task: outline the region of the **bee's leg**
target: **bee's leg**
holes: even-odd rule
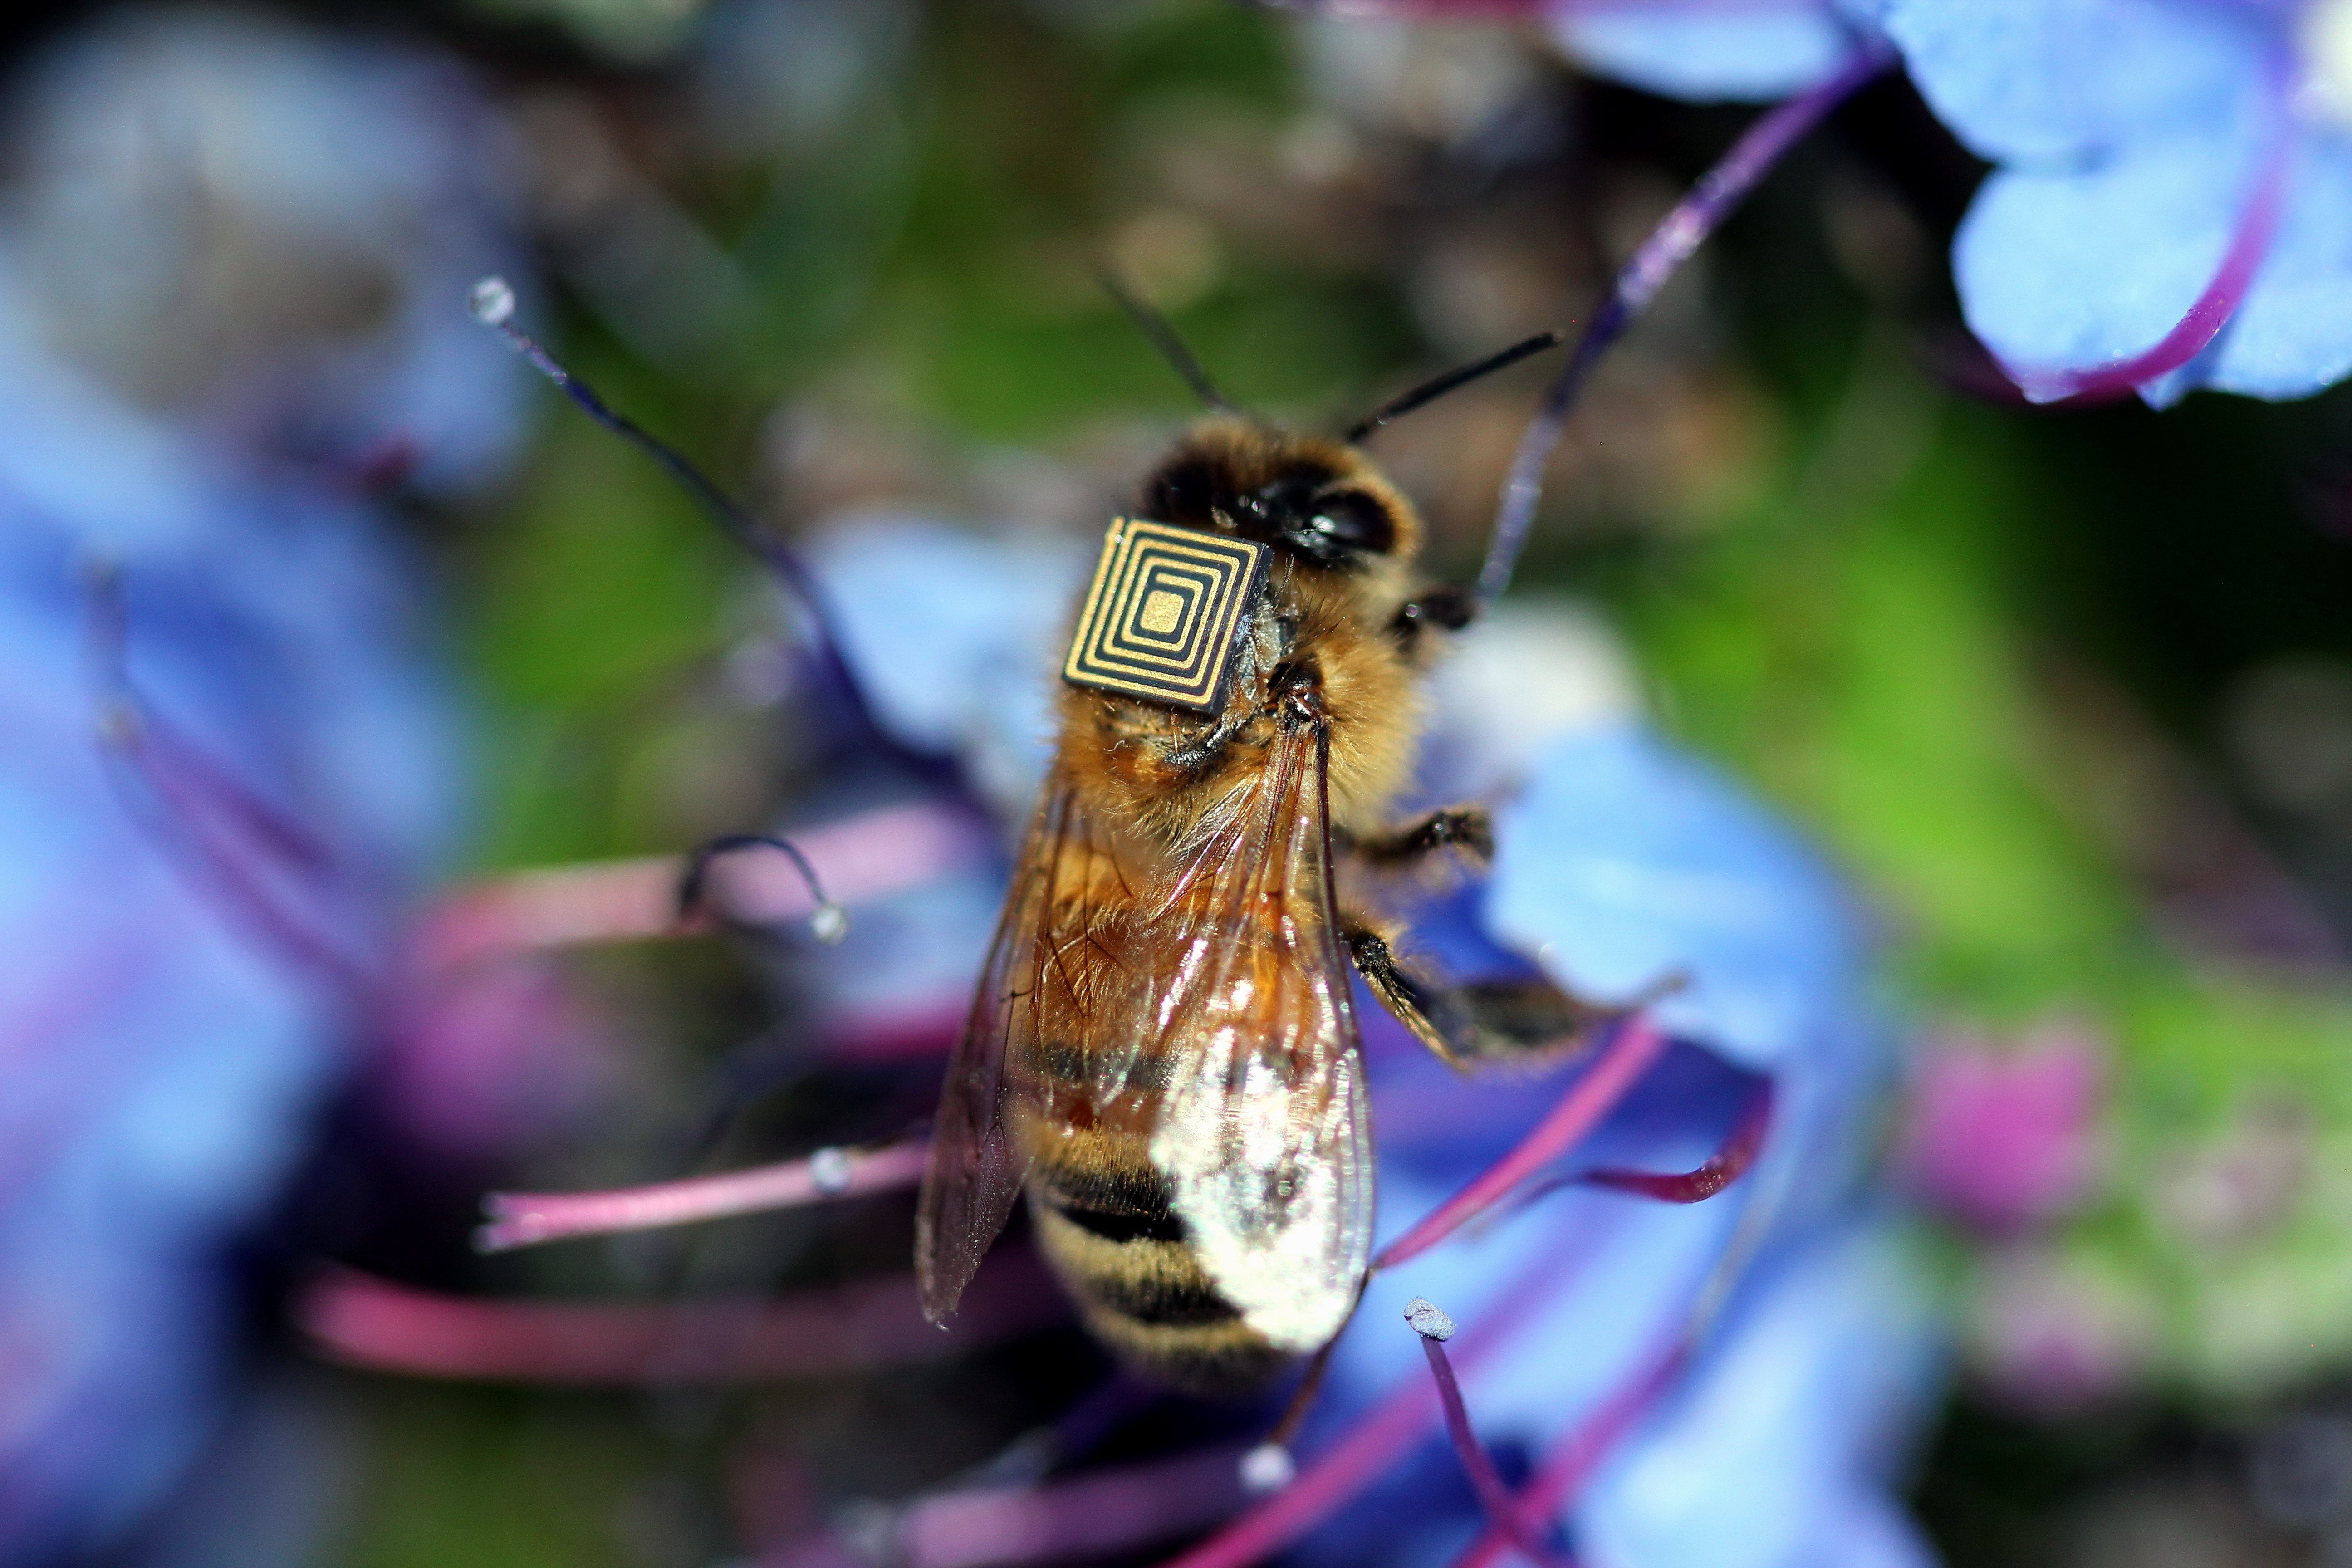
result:
[[[1442,993],[1408,972],[1396,958],[1390,938],[1360,918],[1348,917],[1342,933],[1354,963],[1383,1006],[1411,1031],[1420,1042],[1444,1061],[1458,1068],[1465,1065],[1454,1044],[1458,1029],[1445,1026],[1455,1022],[1448,1014]]]
[[[1356,839],[1351,847],[1358,857],[1371,866],[1385,868],[1410,867],[1442,848],[1454,847],[1475,866],[1484,866],[1492,857],[1494,846],[1491,820],[1484,806],[1466,805],[1443,809],[1381,835]]]
[[[1354,963],[1383,1005],[1439,1058],[1459,1068],[1511,1061],[1535,1063],[1581,1045],[1592,1027],[1625,1011],[1582,1001],[1542,978],[1438,985],[1412,972],[1395,957],[1394,934],[1383,931],[1365,919],[1346,916],[1342,932]]]

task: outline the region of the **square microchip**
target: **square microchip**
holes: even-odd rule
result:
[[[1146,521],[1121,519],[1113,521],[1066,661],[1063,678],[1074,685],[1202,712],[1215,712],[1221,705],[1233,653],[1262,584],[1269,547],[1254,542]]]

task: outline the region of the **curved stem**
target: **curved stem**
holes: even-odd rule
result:
[[[1667,1038],[1644,1017],[1637,1014],[1619,1023],[1591,1065],[1522,1142],[1381,1251],[1370,1265],[1373,1272],[1400,1264],[1432,1248],[1502,1200],[1528,1177],[1571,1149],[1612,1110],[1664,1051]]]
[[[1695,1204],[1714,1196],[1746,1173],[1761,1150],[1771,1125],[1775,1099],[1774,1087],[1769,1080],[1757,1089],[1721,1146],[1700,1166],[1685,1173],[1656,1173],[1612,1168],[1593,1170],[1580,1178],[1585,1184],[1678,1205]]]
[[[1845,99],[1885,68],[1894,57],[1881,46],[1864,47],[1838,74],[1759,116],[1719,163],[1702,177],[1620,268],[1608,299],[1592,319],[1522,438],[1502,489],[1487,552],[1476,585],[1481,600],[1492,601],[1507,587],[1541,496],[1543,469],[1561,434],[1573,405],[1599,357],[1638,319],[1665,282],[1791,148]]]
[[[639,448],[687,491],[730,539],[758,560],[783,584],[807,617],[817,666],[857,725],[875,744],[928,773],[939,771],[940,759],[919,754],[893,737],[878,721],[864,688],[846,658],[837,620],[824,589],[800,555],[769,532],[681,452],[614,408],[512,321],[515,301],[511,289],[501,279],[487,278],[477,283],[469,307],[477,319],[504,338],[510,347],[593,421]]]
[[[2273,83],[2272,119],[2251,191],[2215,274],[2177,323],[2158,342],[2139,354],[2083,369],[2042,369],[2000,361],[2002,370],[2033,403],[2100,403],[2126,396],[2192,361],[2213,342],[2234,315],[2269,253],[2284,206],[2294,141],[2294,121],[2287,98],[2287,85],[2282,71]]]
[[[1675,1377],[1687,1361],[1692,1348],[1688,1337],[1677,1336],[1555,1447],[1535,1476],[1514,1501],[1517,1531],[1492,1525],[1449,1568],[1487,1568],[1518,1545],[1519,1531],[1541,1530],[1557,1517],[1619,1439]]]

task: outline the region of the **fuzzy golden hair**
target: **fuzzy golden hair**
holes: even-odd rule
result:
[[[1213,826],[1218,810],[1263,763],[1272,739],[1271,683],[1286,664],[1310,658],[1320,675],[1330,734],[1329,787],[1332,826],[1347,834],[1371,830],[1407,782],[1423,719],[1417,676],[1427,658],[1426,639],[1400,639],[1392,631],[1419,581],[1413,569],[1423,530],[1412,504],[1351,447],[1220,416],[1194,426],[1142,488],[1139,515],[1210,531],[1247,535],[1249,517],[1224,501],[1292,489],[1346,500],[1387,525],[1387,547],[1332,565],[1278,550],[1222,710],[1203,716],[1073,687],[1061,694],[1058,766],[1115,821],[1171,849]]]

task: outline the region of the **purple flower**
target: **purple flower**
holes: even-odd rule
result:
[[[1455,1350],[1473,1421],[1518,1477],[1555,1489],[1580,1558],[1601,1568],[1793,1568],[1814,1563],[1903,1565],[1927,1561],[1888,1485],[1940,1368],[1939,1336],[1898,1225],[1867,1195],[1863,1143],[1886,1079],[1886,1034],[1862,1001],[1861,952],[1846,898],[1809,851],[1732,784],[1661,740],[1633,715],[1635,682],[1609,635],[1590,616],[1557,606],[1504,606],[1437,675],[1423,777],[1429,803],[1481,795],[1503,801],[1493,878],[1437,899],[1414,922],[1418,949],[1465,980],[1544,969],[1590,997],[1627,1003],[1680,978],[1651,1013],[1669,1040],[1537,1197],[1379,1275],[1334,1354],[1325,1399],[1298,1444],[1303,1487],[1342,1496],[1303,1537],[1286,1526],[1261,1539],[1307,1563],[1442,1564],[1473,1545],[1487,1522],[1433,1426],[1394,1423],[1428,1387],[1421,1346],[1401,1315],[1409,1298],[1433,1298],[1463,1324]],[[867,520],[821,544],[816,559],[885,721],[924,741],[953,743],[1008,783],[1036,776],[1047,717],[1036,699],[1082,559],[1055,550],[994,544],[906,521]],[[1382,1239],[1392,1240],[1520,1142],[1573,1086],[1607,1069],[1591,1057],[1538,1074],[1458,1075],[1423,1052],[1364,994],[1358,999],[1372,1079]],[[1770,1128],[1752,1170],[1715,1198],[1678,1206],[1582,1184],[1595,1170],[1687,1173],[1732,1145],[1767,1103]],[[953,583],[962,612],[926,616],[904,596]],[[1391,1428],[1397,1442],[1350,1459],[1350,1444]]]
[[[395,464],[428,485],[476,476],[513,446],[519,405],[512,371],[454,307],[466,279],[503,258],[481,110],[449,70],[415,56],[322,41],[260,18],[165,14],[121,17],[63,41],[33,75],[16,160],[26,181],[0,236],[0,932],[11,955],[0,1007],[0,1559],[26,1563],[99,1552],[140,1524],[218,1433],[233,1403],[239,1312],[226,1254],[300,1152],[312,1107],[353,1058],[355,1011],[412,888],[449,845],[458,813],[454,724],[424,654],[415,581],[358,487]],[[99,563],[115,574],[111,596],[90,587]]]
[[[1931,107],[1965,142],[1996,165],[1958,234],[1953,262],[1967,321],[2034,400],[2136,389],[2159,405],[2202,386],[2275,398],[2305,395],[2352,373],[2352,8],[2335,0],[1875,0],[1883,26]]]
[[[1685,982],[1652,1011],[1675,1045],[1572,1165],[1687,1171],[1706,1158],[1765,1081],[1774,1090],[1773,1127],[1750,1175],[1707,1203],[1675,1208],[1589,1187],[1561,1190],[1489,1230],[1377,1278],[1334,1363],[1331,1426],[1340,1430],[1382,1392],[1418,1375],[1416,1345],[1391,1326],[1406,1297],[1429,1296],[1474,1327],[1483,1316],[1513,1321],[1507,1344],[1464,1373],[1471,1412],[1488,1442],[1552,1464],[1612,1419],[1626,1425],[1570,1502],[1565,1521],[1581,1561],[1615,1568],[1924,1563],[1925,1552],[1887,1490],[1890,1472],[1937,1378],[1937,1331],[1900,1231],[1859,1188],[1864,1131],[1885,1081],[1885,1033],[1862,1002],[1853,922],[1843,895],[1809,852],[1734,786],[1634,722],[1599,705],[1528,753],[1498,827],[1497,867],[1482,900],[1463,906],[1495,954],[1524,953],[1588,995],[1629,1001],[1673,973]],[[1375,1063],[1384,1230],[1433,1205],[1518,1132],[1547,1099],[1526,1085],[1461,1080],[1402,1051]],[[1444,1562],[1482,1527],[1441,1449],[1427,1448],[1413,1502],[1375,1502],[1329,1527],[1312,1553],[1320,1561]],[[1502,648],[1483,652],[1475,633],[1439,690],[1507,676],[1523,691],[1546,685],[1507,612]]]
[[[2137,394],[2161,406],[2200,386],[2277,398],[2306,395],[2352,371],[2352,3],[2342,0],[1535,0],[1514,9],[1548,17],[1566,49],[1594,72],[1684,99],[1777,99],[1818,88],[1860,51],[1893,46],[1931,108],[1967,145],[1995,164],[1955,239],[1954,271],[1967,322],[2032,401]],[[1425,16],[1494,9],[1433,0],[1343,7]]]
[[[1993,1232],[2012,1231],[2057,1217],[2080,1205],[2091,1192],[2103,1165],[2099,1125],[2106,1100],[2106,1054],[2096,1036],[2081,1027],[2056,1024],[2006,1047],[1966,1038],[1938,1040],[1922,1054],[1914,1073],[1908,1118],[1895,1163],[1921,1200],[1968,1224]]]

